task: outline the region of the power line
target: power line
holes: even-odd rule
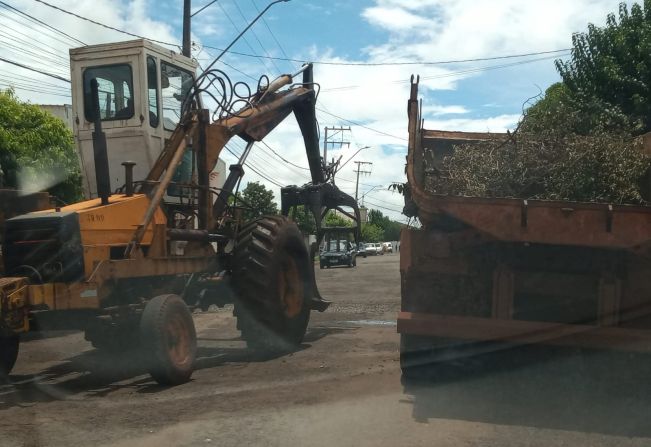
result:
[[[211,1],[196,11],[189,16],[192,17],[193,17],[210,6],[220,0],[213,0]]]
[[[364,201],[374,207],[382,209],[389,211],[396,212],[402,214],[402,210],[398,210],[396,209],[383,206],[379,205],[367,200]]]
[[[221,3],[216,4],[222,11],[233,27],[241,36],[242,34],[242,39],[252,52],[255,51],[249,42],[247,38],[243,36],[240,28],[236,25],[234,21],[230,15]],[[269,70],[264,62],[264,57],[258,57],[259,62],[263,65],[265,71]],[[209,48],[211,47],[205,46]]]
[[[261,19],[263,23],[269,32],[275,42],[279,48],[285,59],[289,59],[289,57],[285,51],[283,47],[269,26],[264,16]],[[250,0],[259,14],[261,12],[256,3],[255,0]],[[293,71],[297,68],[292,64],[287,61]]]
[[[516,58],[540,55],[560,53],[570,51],[570,48],[506,55],[463,59],[444,60],[434,61],[417,61],[411,62],[399,61],[377,62],[342,62],[315,60],[268,56],[245,53],[231,50],[226,52],[237,55],[261,59],[277,60],[300,63],[305,63],[310,62],[314,64],[341,66],[397,66],[430,65],[441,65],[485,61]],[[43,0],[33,0],[39,3],[64,13],[105,28],[141,39],[146,39],[159,44],[170,46],[179,47],[179,44],[167,42],[147,37],[126,31],[117,28],[80,15],[51,4]],[[222,51],[223,49],[215,46],[203,45],[207,48]],[[220,3],[217,3],[222,9],[228,17],[228,15]],[[73,39],[78,40],[71,36],[67,36]],[[0,2],[7,6],[6,3]]]
[[[348,123],[357,126],[361,127],[379,134],[394,138],[405,141],[409,141],[407,138],[401,137],[384,132],[370,127],[357,122],[353,121],[332,113],[326,111],[318,107],[314,107],[318,110],[329,115]]]
[[[433,80],[473,73],[499,69],[522,65],[542,61],[544,61],[556,58],[558,56],[554,56],[550,57],[546,57],[533,59],[506,64],[494,65],[479,67],[463,70],[428,76],[421,76],[419,80]],[[320,90],[323,92],[341,91],[354,89],[364,87],[363,85],[351,85],[349,86],[342,86],[327,88]],[[396,84],[402,84],[412,82],[408,79],[401,79],[399,80],[388,81],[389,83]]]
[[[251,32],[254,37],[265,54],[266,56],[270,56],[269,53],[264,46],[253,28],[251,28]],[[239,5],[238,6],[237,0],[232,0],[232,2],[235,6],[245,23],[248,23],[248,21]],[[279,75],[282,74],[282,70],[278,67],[273,59],[269,59]]]
[[[264,140],[260,142],[265,146],[279,158],[284,162],[302,170],[310,171],[310,169],[308,168],[303,167],[292,162],[286,159],[279,154],[270,146],[269,146]]]
[[[1,61],[23,68],[47,76],[70,83],[70,80],[55,74],[48,73],[32,67],[1,57],[0,56],[0,61]]]
[[[178,47],[178,44],[166,42],[155,39],[142,36],[137,34],[122,30],[112,26],[108,25],[102,23],[86,17],[80,15],[64,9],[46,2],[43,0],[33,0],[35,1],[49,7],[82,20],[87,21],[94,24],[105,28],[141,39],[145,39],[150,41],[164,45]]]
[[[412,62],[398,61],[374,62],[344,62],[302,59],[282,57],[264,56],[233,51],[228,51],[236,55],[248,57],[269,59],[300,63],[311,63],[317,65],[346,66],[417,66],[421,65],[426,66],[444,65],[453,64],[508,59],[558,53],[566,52],[571,50],[569,47],[563,49],[515,54],[475,58],[433,61],[416,61]],[[219,48],[207,45],[205,47],[217,50],[222,50]]]
[[[54,31],[59,34],[64,36],[82,45],[86,45],[86,43],[48,24],[28,14],[23,12],[12,6],[4,2],[0,1],[0,4],[13,11],[30,19],[31,20],[36,22]],[[53,7],[55,6],[49,5]]]

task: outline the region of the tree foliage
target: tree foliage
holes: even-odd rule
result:
[[[72,134],[62,121],[35,105],[19,101],[11,90],[0,92],[0,167],[5,187],[32,190],[45,190],[62,201],[68,203],[81,199],[81,176],[78,159]]]
[[[384,233],[383,229],[376,225],[367,223],[362,225],[361,230],[361,237],[363,241],[368,242],[380,242],[384,240]]]
[[[384,216],[382,212],[378,210],[373,209],[368,212],[368,224],[375,226],[382,231],[382,235],[381,239],[384,241],[392,241],[400,239],[400,231],[402,227],[402,224],[392,221],[388,216]]]
[[[294,221],[297,225],[303,234],[316,234],[316,224],[314,218],[312,214],[307,207],[301,205],[296,207],[291,216]]]
[[[564,83],[550,87],[543,99],[529,109],[524,128],[533,131],[542,127],[548,129],[552,127],[584,135],[607,132],[638,135],[651,130],[651,0],[645,0],[643,5],[633,4],[630,9],[625,3],[621,3],[617,14],[608,14],[606,27],[598,27],[590,23],[586,32],[573,34],[570,60],[556,60],[556,66]]]
[[[444,159],[441,166],[432,167],[426,180],[426,188],[434,193],[491,197],[511,197],[618,203],[644,203],[639,190],[641,178],[647,173],[651,162],[640,150],[641,142],[634,137],[651,130],[651,0],[645,0],[643,7],[636,3],[629,9],[624,3],[620,4],[618,14],[609,14],[605,28],[589,24],[586,32],[575,34],[572,39],[573,46],[569,60],[555,62],[562,81],[549,87],[542,98],[527,110],[516,132],[504,138],[457,146],[454,153]]]
[[[349,219],[341,215],[336,213],[332,210],[326,214],[324,221],[325,226],[332,227],[353,227],[353,222]]]
[[[258,182],[249,182],[242,192],[238,194],[246,208],[244,211],[243,216],[246,221],[264,215],[273,215],[278,214],[278,207],[274,199],[273,191],[269,190],[262,184]]]

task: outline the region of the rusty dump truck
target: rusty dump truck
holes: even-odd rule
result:
[[[418,81],[413,80],[408,104],[409,138],[405,213],[419,219],[423,227],[404,229],[401,236],[401,261],[402,300],[397,329],[401,335],[401,366],[405,376],[425,365],[510,346],[537,343],[588,348],[642,351],[651,351],[651,207],[506,198],[502,199],[436,195],[427,190],[428,178],[455,145],[496,137],[490,134],[424,130],[418,98]]]

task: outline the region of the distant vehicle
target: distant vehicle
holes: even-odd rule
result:
[[[366,244],[362,243],[359,243],[356,251],[358,256],[363,256],[361,257],[366,258],[367,257]]]
[[[376,254],[383,255],[384,255],[384,249],[382,244],[380,243],[375,243]]]
[[[367,255],[375,255],[379,254],[375,243],[367,243],[365,247],[365,252],[366,250]]]
[[[345,265],[349,267],[355,267],[356,265],[357,250],[355,246],[352,242],[345,240],[330,240],[326,245],[320,255],[320,269],[327,268],[338,265]]]
[[[382,244],[385,252],[393,253],[393,247],[391,242],[386,242]]]

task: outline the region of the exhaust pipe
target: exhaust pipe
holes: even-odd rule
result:
[[[109,202],[109,198],[111,194],[110,180],[106,136],[102,129],[99,100],[98,82],[94,77],[90,82],[92,103],[94,114],[94,131],[92,135],[95,171],[97,190],[98,195],[101,199],[101,204],[106,206]]]

